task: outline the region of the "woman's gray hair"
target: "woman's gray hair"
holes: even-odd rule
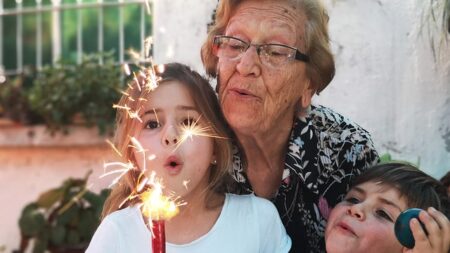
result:
[[[306,65],[306,73],[311,82],[312,87],[317,94],[327,87],[335,75],[335,66],[333,56],[331,52],[329,43],[328,24],[329,17],[323,3],[319,0],[275,0],[278,1],[283,1],[297,9],[302,11],[306,18],[306,24],[302,23],[296,24],[300,31],[305,31],[305,35],[301,35],[304,39],[305,54],[309,56],[310,60]],[[218,59],[213,52],[213,40],[215,35],[223,35],[230,19],[241,2],[246,1],[253,1],[251,0],[220,0],[215,15],[215,20],[209,30],[207,39],[202,46],[201,55],[204,66],[207,74],[212,77],[216,77],[216,68]]]

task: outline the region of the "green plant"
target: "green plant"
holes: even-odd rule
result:
[[[25,252],[30,246],[29,244],[30,240],[34,240],[33,253],[41,253],[47,250],[51,252],[66,252],[70,249],[74,252],[84,252],[97,227],[100,222],[100,217],[104,201],[109,193],[109,190],[105,189],[100,194],[96,194],[88,190],[86,185],[90,172],[82,179],[74,179],[70,178],[63,182],[61,186],[47,191],[41,194],[37,200],[25,206],[22,211],[19,221],[19,225],[21,233],[21,241],[19,250],[15,252]]]
[[[393,159],[391,154],[389,153],[385,153],[380,156],[380,163],[398,162],[403,163],[409,164],[415,166],[419,166],[420,164],[420,156],[417,161],[416,163],[403,160]]]
[[[17,122],[24,124],[35,124],[42,123],[43,119],[38,116],[35,112],[31,110],[27,96],[28,92],[32,86],[34,80],[36,76],[36,72],[30,69],[26,69],[23,74],[6,80],[5,82],[0,84],[0,108],[1,114],[5,117]]]
[[[50,130],[64,130],[66,126],[74,123],[77,119],[81,118],[85,126],[97,126],[102,134],[112,128],[115,117],[115,112],[111,106],[117,102],[120,97],[120,91],[123,87],[123,83],[120,78],[120,69],[115,65],[111,53],[103,55],[104,64],[98,64],[102,55],[96,54],[85,56],[80,64],[61,62],[54,66],[46,66],[39,74],[28,94],[31,109],[42,117]]]

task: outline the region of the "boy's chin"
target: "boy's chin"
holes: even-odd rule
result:
[[[326,252],[329,253],[346,253],[348,252],[357,253],[346,240],[342,240],[342,238],[338,238],[340,237],[335,235],[330,235],[326,240]]]

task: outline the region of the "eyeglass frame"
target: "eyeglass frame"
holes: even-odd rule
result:
[[[295,54],[293,58],[289,58],[287,59],[292,59],[304,62],[306,63],[310,61],[310,60],[309,56],[299,51],[297,48],[293,47],[283,44],[274,43],[262,44],[254,44],[246,42],[243,40],[232,36],[222,35],[215,35],[213,39],[213,44],[216,45],[220,46],[220,42],[219,44],[217,40],[223,38],[234,39],[239,41],[248,46],[246,48],[242,53],[244,53],[252,46],[254,46],[257,52],[258,56],[260,56],[260,48],[264,46],[269,46],[271,45],[280,46],[294,50],[295,50]]]

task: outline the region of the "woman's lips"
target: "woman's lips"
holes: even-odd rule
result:
[[[255,95],[247,90],[243,89],[233,88],[229,90],[229,94],[230,93],[233,95],[243,98],[258,98]]]
[[[174,175],[178,174],[181,170],[183,166],[183,165],[182,161],[177,157],[175,156],[172,156],[168,157],[164,165],[164,168],[168,171],[170,175]]]

